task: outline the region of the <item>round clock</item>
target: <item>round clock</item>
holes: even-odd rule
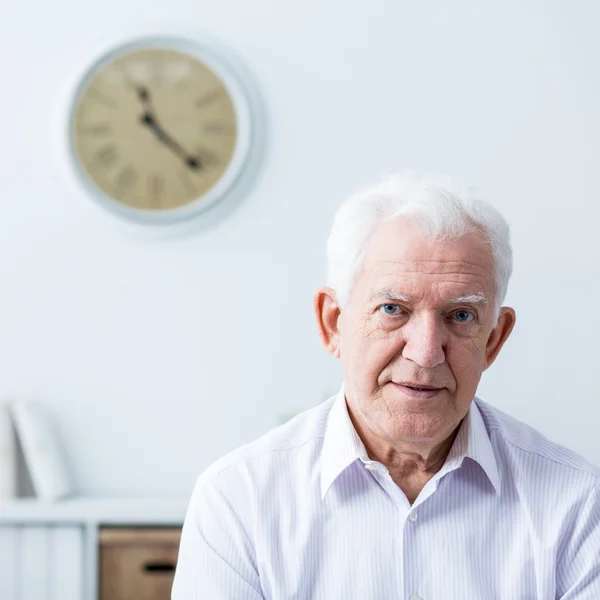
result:
[[[203,211],[228,195],[245,167],[254,134],[251,96],[248,92],[249,83],[235,66],[213,47],[177,39],[153,38],[122,45],[99,59],[87,72],[78,86],[71,108],[69,129],[71,152],[78,172],[94,195],[104,206],[125,216],[148,222],[161,223],[181,220]]]

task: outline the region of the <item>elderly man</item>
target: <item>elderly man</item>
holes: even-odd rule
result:
[[[600,600],[600,469],[475,396],[481,374],[493,363],[515,325],[515,310],[502,306],[512,268],[509,228],[498,211],[440,179],[399,175],[350,198],[336,215],[328,244],[329,286],[316,291],[314,302],[319,332],[328,353],[341,359],[344,381],[339,394],[214,463],[198,478],[184,523],[172,600],[533,600]]]

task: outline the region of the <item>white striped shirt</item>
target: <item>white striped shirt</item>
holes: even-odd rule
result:
[[[475,397],[442,469],[427,482],[412,506],[381,463],[370,460],[349,418],[342,387],[339,394],[215,462],[196,481],[184,524],[171,600],[310,600],[600,600],[600,470],[573,452],[544,438],[539,432]]]

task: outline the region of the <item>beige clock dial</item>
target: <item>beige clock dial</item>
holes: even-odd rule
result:
[[[84,172],[99,189],[113,201],[132,209],[155,212],[168,211],[201,201],[221,180],[231,163],[239,136],[239,127],[234,102],[226,84],[214,69],[198,57],[179,49],[151,47],[132,49],[102,63],[90,74],[75,103],[71,121],[73,150]]]

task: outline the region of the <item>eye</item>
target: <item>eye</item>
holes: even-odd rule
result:
[[[399,305],[395,304],[384,304],[379,307],[380,312],[381,312],[386,315],[391,316],[398,314],[401,308]]]
[[[459,322],[462,323],[467,323],[475,319],[475,316],[473,312],[467,310],[461,309],[462,310],[455,311],[453,314],[457,317]],[[471,319],[469,321],[469,317],[470,315]]]

